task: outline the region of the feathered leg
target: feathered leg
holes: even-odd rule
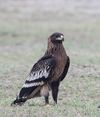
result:
[[[49,88],[47,84],[45,84],[41,89],[41,96],[44,96],[45,100],[45,104],[49,104]]]
[[[54,81],[56,82],[52,82],[51,86],[52,92],[52,96],[55,103],[56,104],[57,104],[57,100],[59,88],[59,81]]]

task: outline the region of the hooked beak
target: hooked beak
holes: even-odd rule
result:
[[[62,34],[60,38],[59,36],[56,40],[60,41],[64,41],[64,36]]]

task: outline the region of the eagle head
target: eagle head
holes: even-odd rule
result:
[[[49,40],[53,43],[62,43],[64,40],[64,35],[62,33],[56,32],[57,33],[53,33],[49,38]]]

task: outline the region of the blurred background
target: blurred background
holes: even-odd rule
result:
[[[26,53],[26,57],[32,51],[34,51],[35,46],[37,51],[41,51],[41,49],[45,50],[46,46],[43,45],[47,43],[47,40],[48,36],[52,34],[54,32],[62,32],[65,36],[65,45],[67,49],[71,54],[72,55],[73,54],[72,58],[75,57],[74,59],[71,59],[75,62],[80,62],[76,60],[75,60],[77,55],[78,56],[82,59],[81,63],[85,64],[87,59],[89,63],[96,63],[100,62],[100,60],[96,58],[98,57],[99,59],[100,55],[99,38],[100,32],[99,34],[100,26],[100,4],[99,0],[53,0],[55,1],[49,0],[43,0],[45,1],[37,0],[7,0],[0,0],[0,45],[4,47],[4,45],[8,45],[8,49],[6,46],[3,50],[7,48],[7,51],[14,51],[24,49],[24,52],[20,53],[22,54]],[[13,49],[9,47],[14,46]],[[82,57],[86,56],[86,58]],[[76,58],[79,59],[78,57]]]
[[[22,116],[26,117],[36,116],[36,117],[41,116],[45,116],[49,117],[50,115],[55,116],[61,117],[62,116],[66,117],[66,115],[69,117],[99,117],[100,112],[96,109],[99,103],[100,104],[100,70],[100,0],[0,0],[0,111],[0,115],[5,116],[8,114],[8,117],[14,116],[16,112],[16,117]],[[64,97],[59,100],[60,107],[50,107],[47,113],[47,108],[43,107],[39,107],[38,103],[42,103],[42,101],[36,99],[36,101],[31,101],[25,106],[21,108],[14,109],[9,106],[11,102],[17,94],[32,66],[44,53],[47,47],[47,40],[50,35],[55,32],[62,32],[65,36],[64,46],[71,60],[71,64],[69,72],[67,82],[62,83],[60,97]],[[30,106],[30,103],[36,103],[35,106]],[[39,113],[37,107],[41,109]],[[61,114],[57,113],[61,110]],[[44,109],[44,112],[41,110]]]

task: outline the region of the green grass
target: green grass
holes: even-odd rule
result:
[[[20,18],[17,17],[18,13],[20,14],[20,11],[12,11],[11,13],[5,10],[5,12],[1,10],[0,11],[1,16],[0,21],[0,116],[5,117],[21,117],[19,116],[26,117],[56,117],[54,116],[61,117],[100,117],[100,109],[96,108],[100,105],[100,41],[99,37],[100,33],[100,21],[99,17],[94,17],[91,15],[84,14],[84,18],[81,13],[73,13],[62,11],[59,16],[56,11],[54,13],[49,11],[46,13],[41,11],[37,15],[36,8],[32,15],[28,20],[27,16]],[[32,66],[44,53],[47,47],[47,39],[49,35],[57,31],[62,32],[65,36],[64,46],[71,60],[71,64],[68,75],[65,80],[61,83],[60,88],[58,102],[57,106],[53,106],[53,101],[50,95],[50,106],[44,106],[44,98],[36,98],[28,101],[21,107],[14,107],[16,108],[10,106],[11,103],[15,98],[23,84]]]

